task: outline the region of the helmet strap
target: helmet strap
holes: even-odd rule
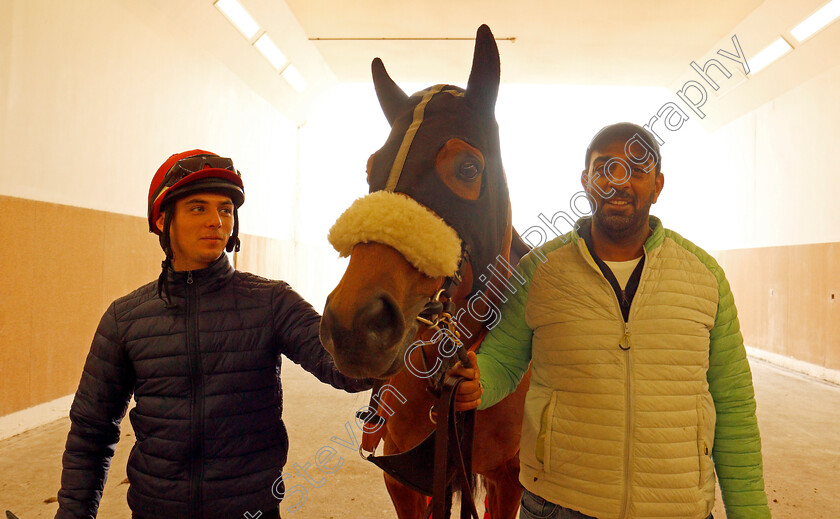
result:
[[[170,297],[169,292],[168,272],[172,265],[172,252],[170,238],[170,230],[173,213],[175,211],[167,210],[165,212],[163,228],[159,238],[160,244],[165,254],[165,258],[161,264],[162,271],[159,276],[157,286],[158,296],[165,304],[165,308],[170,309],[178,308],[178,304],[173,304]]]
[[[233,228],[232,233],[226,245],[226,252],[240,252],[240,241],[238,235],[239,229],[238,208],[234,207],[234,224]]]

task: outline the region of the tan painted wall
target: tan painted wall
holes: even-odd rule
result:
[[[742,331],[747,345],[801,360],[831,369],[840,370],[840,242],[832,243],[720,251],[716,255],[731,284],[739,314]]]
[[[91,340],[102,315],[113,300],[157,278],[163,256],[156,236],[149,233],[144,218],[50,203],[0,196],[0,206],[4,207],[7,245],[0,261],[0,409],[1,416],[73,393],[77,388]],[[236,257],[237,268],[270,278],[289,280],[295,252],[290,242],[243,234],[242,250]]]
[[[75,392],[81,376],[82,366],[99,319],[112,300],[149,281],[157,275],[162,254],[154,236],[150,235],[142,218],[68,206],[0,196],[0,201],[5,211],[4,224],[7,242],[0,260],[0,411],[0,416]]]

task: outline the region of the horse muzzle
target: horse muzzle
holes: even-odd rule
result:
[[[353,309],[349,319],[340,318],[328,299],[320,327],[320,336],[322,344],[332,356],[339,370],[345,375],[358,378],[363,377],[385,378],[392,375],[402,367],[401,357],[406,336],[407,326],[398,305],[390,295],[384,292],[377,292]]]

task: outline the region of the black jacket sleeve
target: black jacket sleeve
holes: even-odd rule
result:
[[[358,379],[347,377],[338,371],[330,354],[324,348],[319,338],[320,316],[309,303],[298,294],[286,283],[279,283],[275,289],[272,298],[275,340],[277,343],[278,351],[311,373],[321,381],[339,389],[352,393],[368,390],[373,386],[373,379]]]
[[[118,337],[115,309],[113,304],[101,319],[86,360],[81,380],[70,411],[71,426],[62,461],[61,489],[58,493],[59,508],[55,518],[60,519],[96,517],[111,460],[120,436],[120,423],[125,414],[134,386],[134,372]]]

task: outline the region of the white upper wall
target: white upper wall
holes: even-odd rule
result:
[[[158,167],[170,154],[199,147],[232,158],[244,177],[247,201],[242,210],[242,232],[286,239],[292,238],[297,127],[202,46],[202,42],[191,39],[151,2],[92,0],[61,2],[45,0],[8,0],[0,3],[0,163],[0,194],[145,217],[149,182]]]
[[[840,157],[835,153],[840,139],[840,104],[837,99],[840,88],[840,65],[833,63],[824,72],[781,95],[684,149],[671,169],[678,168],[682,175],[693,180],[696,189],[694,195],[682,201],[684,214],[696,220],[705,246],[715,249],[746,248],[840,241],[840,219],[837,212],[837,201],[840,197]]]

